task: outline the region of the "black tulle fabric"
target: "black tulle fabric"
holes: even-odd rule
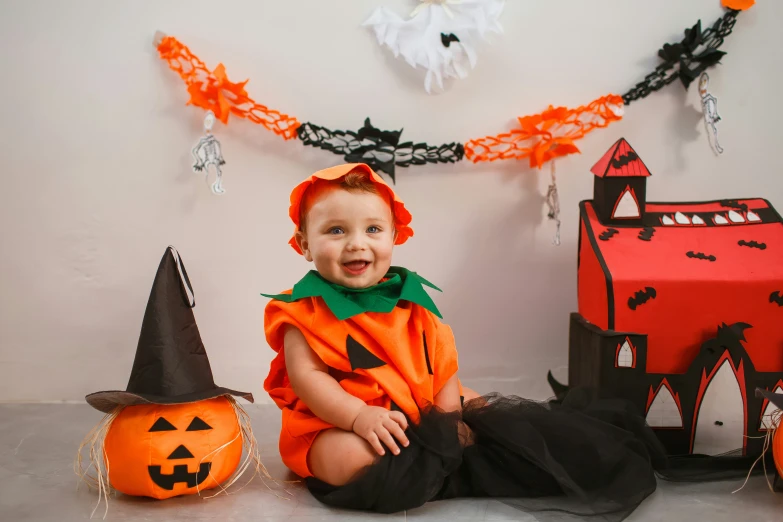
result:
[[[533,514],[541,521],[583,519],[621,521],[657,488],[656,476],[669,480],[696,481],[745,477],[754,459],[740,456],[708,457],[692,456],[670,457],[639,413],[627,402],[620,399],[592,400],[586,391],[575,389],[559,401],[537,402],[516,397],[491,394],[466,402],[462,414],[448,414],[431,407],[423,412],[420,424],[410,426],[407,433],[411,444],[394,457],[390,452],[348,484],[337,488],[312,477],[306,480],[312,494],[323,503],[336,507],[385,513],[393,513],[422,506],[425,502],[462,497],[494,497],[523,511]]]

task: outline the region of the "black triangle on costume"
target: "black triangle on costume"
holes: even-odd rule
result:
[[[192,297],[193,293],[182,260],[171,246],[161,259],[150,294],[144,316],[136,354],[127,389],[131,393],[161,397],[174,397],[203,391],[215,388],[211,367],[191,308],[195,303]]]
[[[346,342],[346,349],[352,370],[361,369],[370,369],[379,367],[385,365],[386,363],[372,353],[349,335],[348,336]]]
[[[214,429],[210,425],[198,417],[194,417],[194,418],[190,424],[185,431],[196,431],[209,430]]]
[[[153,425],[148,431],[150,432],[171,431],[178,429],[164,418],[160,416]]]
[[[433,372],[430,361],[428,350],[426,337],[426,333],[422,331],[422,336],[424,352],[427,368],[429,375],[434,375]]]

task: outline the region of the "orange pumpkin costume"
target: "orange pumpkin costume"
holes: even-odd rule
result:
[[[283,425],[280,438],[280,450],[284,463],[296,473],[305,477],[312,475],[307,467],[307,453],[319,431],[335,427],[317,418],[294,393],[287,376],[283,346],[285,325],[295,326],[303,333],[309,345],[330,369],[344,390],[371,405],[399,409],[415,422],[419,416],[419,409],[431,403],[444,384],[457,372],[457,355],[451,329],[428,310],[416,303],[402,302],[389,313],[367,312],[343,321],[337,319],[320,297],[311,297],[289,303],[273,300],[267,306],[265,314],[265,330],[268,343],[277,353],[263,386],[283,412]]]
[[[430,298],[421,288],[422,284],[437,288],[418,275],[393,267],[388,280],[378,284],[379,290],[390,289],[382,296],[372,295],[371,302],[389,295],[388,305],[380,311],[349,310],[340,311],[332,301],[341,298],[313,271],[293,288],[275,297],[266,307],[264,321],[267,342],[276,354],[263,387],[282,410],[282,427],[279,444],[283,462],[297,474],[304,477],[312,476],[307,465],[307,453],[320,431],[335,427],[316,417],[295,394],[288,379],[283,348],[286,325],[294,326],[302,332],[311,347],[346,391],[371,405],[399,409],[415,422],[419,417],[419,409],[433,403],[435,395],[457,371],[458,361],[452,330],[438,318],[439,312]],[[355,168],[364,169],[382,194],[387,195],[392,207],[397,232],[396,244],[400,244],[414,234],[409,225],[411,218],[403,203],[376,173],[364,164],[347,164],[317,172],[292,191],[289,214],[298,230],[301,203],[306,191],[316,179],[337,180]],[[289,243],[301,254],[293,237]],[[285,296],[293,296],[289,303],[284,301]]]

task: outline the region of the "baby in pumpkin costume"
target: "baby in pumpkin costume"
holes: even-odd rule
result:
[[[596,402],[574,391],[563,401],[543,403],[491,394],[480,397],[460,385],[457,375],[458,360],[454,337],[424,287],[438,288],[414,272],[391,265],[392,249],[412,237],[411,215],[391,188],[366,164],[346,164],[317,172],[293,189],[289,213],[296,230],[289,244],[316,267],[290,289],[271,298],[263,317],[267,341],[276,354],[263,386],[281,409],[283,420],[279,444],[283,463],[306,480],[309,490],[321,501],[334,506],[382,512],[394,512],[414,508],[432,500],[466,496],[536,498],[535,508],[518,501],[517,506],[530,510],[559,509],[559,501],[546,505],[540,498],[568,496],[579,504],[569,512],[623,518],[656,488],[653,462],[660,462],[664,451],[642,417],[620,403]]]

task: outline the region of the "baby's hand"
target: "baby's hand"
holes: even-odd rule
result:
[[[406,417],[399,411],[390,411],[378,406],[365,406],[360,411],[353,424],[353,431],[360,436],[368,441],[379,455],[384,455],[385,451],[381,443],[382,442],[397,456],[400,452],[399,448],[395,442],[394,437],[405,447],[410,443],[404,433],[408,426]]]

